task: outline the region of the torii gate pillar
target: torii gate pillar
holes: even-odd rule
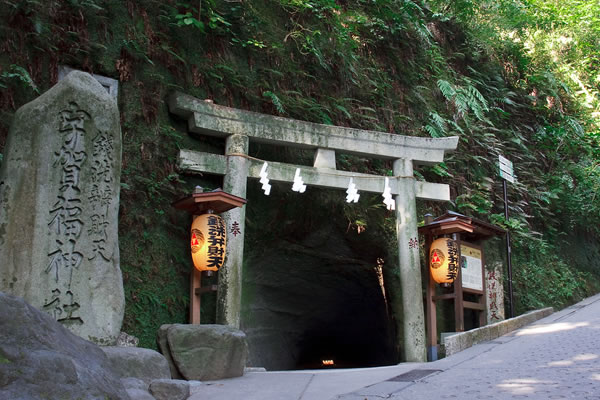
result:
[[[227,268],[222,268],[219,272],[219,282],[217,296],[217,311],[216,320],[218,324],[228,325],[240,329],[242,274],[245,227],[245,207],[236,207],[223,215],[227,227],[232,227],[235,223],[239,228],[234,240],[229,241],[227,249]],[[227,158],[227,171],[224,177],[223,186],[225,191],[234,195],[244,198],[246,197],[248,170],[248,159],[243,156],[248,154],[249,144],[249,136],[234,133],[226,138],[225,151]]]
[[[395,198],[396,206],[396,226],[398,245],[400,281],[402,293],[403,319],[403,330],[405,361],[410,362],[421,362],[426,359],[425,328],[424,322],[420,265],[418,239],[418,230],[416,218],[416,204],[415,181],[413,177],[413,165],[411,159],[396,159],[393,164],[393,174],[398,177],[398,193]]]

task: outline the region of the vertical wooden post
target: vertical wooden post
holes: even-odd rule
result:
[[[421,273],[419,256],[418,239],[415,185],[412,160],[408,159],[396,159],[393,165],[393,174],[398,177],[398,195],[396,195],[396,229],[397,233],[403,312],[403,338],[406,362],[426,362],[426,342]]]
[[[236,328],[240,328],[242,279],[242,271],[245,229],[245,207],[238,207],[223,214],[228,234],[228,243],[225,264],[219,271],[219,283],[217,297],[217,314],[216,319],[218,324],[229,325]],[[249,139],[247,135],[233,134],[226,139],[227,172],[224,177],[223,186],[224,191],[240,197],[245,198],[246,194],[248,170],[248,159],[243,156],[248,154],[249,144]],[[233,225],[237,227],[235,236],[231,234]]]
[[[427,320],[427,357],[428,361],[435,361],[438,359],[437,350],[437,324],[436,303],[433,298],[435,295],[435,283],[432,278],[429,269],[429,254],[432,241],[432,236],[428,234],[425,241],[425,251],[427,263],[426,269],[427,271],[426,308]]]
[[[196,294],[196,289],[201,287],[201,271],[199,271],[194,267],[192,267],[191,275],[190,280],[190,299],[189,320],[190,324],[201,324],[201,302],[200,293]]]

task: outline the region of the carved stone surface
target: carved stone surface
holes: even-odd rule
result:
[[[23,299],[0,292],[0,399],[22,400],[45,399],[128,400],[129,398],[117,374],[112,371],[110,362],[99,347],[74,335],[48,315],[27,304]]]
[[[110,96],[116,100],[118,97],[119,81],[108,77],[94,74],[91,76],[96,79],[105,89],[109,94]],[[58,70],[58,80],[60,81],[66,77],[70,73],[74,71],[80,71],[65,65],[59,65]]]
[[[486,278],[486,299],[487,319],[488,325],[505,319],[504,306],[504,288],[502,278],[503,278],[502,271],[502,263],[499,262],[491,266],[494,268],[485,270]]]
[[[27,302],[49,314],[79,336],[100,344],[114,344],[119,333],[123,317],[124,301],[121,271],[119,265],[118,228],[119,187],[121,159],[121,134],[117,104],[100,84],[87,73],[74,72],[35,100],[21,107],[16,113],[10,129],[0,175],[0,290],[23,297]]]

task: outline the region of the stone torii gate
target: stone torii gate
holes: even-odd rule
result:
[[[459,137],[435,138],[412,137],[343,127],[325,125],[278,117],[215,105],[175,91],[169,98],[170,112],[187,119],[189,132],[225,138],[225,155],[185,150],[179,150],[179,168],[184,172],[224,175],[223,190],[237,196],[246,197],[247,178],[259,179],[263,161],[248,157],[249,141],[294,147],[315,149],[314,167],[300,166],[283,163],[269,162],[268,177],[273,181],[293,183],[296,168],[300,169],[305,185],[339,189],[347,189],[351,177],[359,191],[383,193],[385,177],[336,170],[335,151],[373,158],[393,160],[393,177],[388,177],[391,192],[395,197],[396,222],[403,310],[403,333],[406,362],[426,362],[425,328],[416,214],[416,198],[443,201],[450,200],[448,185],[416,181],[413,175],[413,162],[424,164],[435,164],[443,161],[445,152],[456,150]],[[217,323],[229,325],[239,328],[240,324],[245,207],[234,209],[224,214],[228,228],[236,221],[242,233],[228,243],[226,263],[219,271],[219,283],[217,297]]]

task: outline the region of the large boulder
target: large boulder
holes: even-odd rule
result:
[[[159,351],[163,354],[167,361],[171,372],[171,377],[174,379],[182,379],[183,377],[177,368],[173,359],[171,355],[168,343],[167,334],[168,329],[173,325],[171,324],[165,324],[161,325],[157,333],[157,343]]]
[[[123,378],[136,378],[140,379],[149,385],[153,380],[160,379],[170,379],[171,375],[168,363],[163,355],[151,349],[132,347],[118,347],[102,347],[102,349],[109,359],[114,370]]]
[[[159,379],[153,381],[150,385],[150,392],[156,400],[186,400],[190,395],[190,382],[183,380],[167,380]]]
[[[118,376],[112,371],[110,363],[102,350],[97,346],[73,334],[47,314],[39,311],[20,298],[0,292],[0,399],[22,400],[50,399],[73,400],[77,399],[96,400],[130,400],[129,396],[122,385]]]
[[[168,348],[162,352],[168,351],[177,369],[186,380],[215,380],[243,376],[248,354],[246,335],[241,331],[232,327],[223,325],[194,325],[175,324],[165,327]]]
[[[158,400],[150,394],[149,389],[149,384],[140,379],[131,377],[126,378],[121,378],[121,381],[131,400]]]

